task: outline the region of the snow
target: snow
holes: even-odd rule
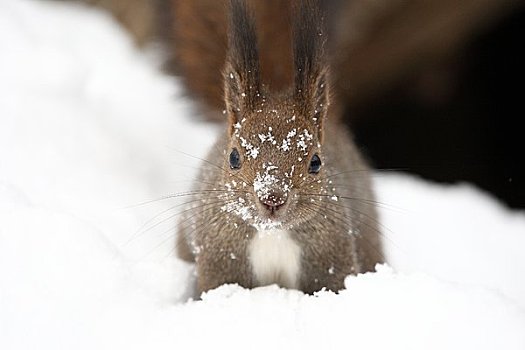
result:
[[[20,0],[1,0],[0,5],[0,189],[0,349],[108,349],[241,348],[492,349],[525,349],[525,213],[507,209],[488,195],[467,184],[449,186],[435,185],[407,175],[378,172],[375,177],[389,266],[379,266],[379,273],[347,277],[345,290],[338,295],[324,291],[312,296],[271,286],[248,291],[230,284],[209,292],[197,301],[188,301],[194,281],[192,266],[174,258],[174,210],[185,198],[170,195],[187,191],[202,157],[218,132],[214,127],[196,121],[196,110],[183,95],[175,80],[160,73],[155,55],[136,52],[127,36],[106,14],[69,3]],[[142,202],[168,195],[166,199],[146,203]]]

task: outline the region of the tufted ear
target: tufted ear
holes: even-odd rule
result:
[[[231,130],[233,133],[233,125],[240,121],[245,113],[254,109],[259,96],[260,86],[260,68],[258,55],[256,31],[253,16],[248,10],[244,1],[240,0],[230,0],[230,15],[228,41],[229,46],[224,74],[224,93],[226,109],[228,116]]]
[[[326,118],[328,112],[329,100],[329,72],[327,68],[323,68],[312,80],[313,82],[309,92],[308,97],[309,101],[308,106],[310,106],[309,114],[313,119],[313,121],[317,124],[321,136],[323,132],[324,122]]]
[[[294,1],[294,20],[292,28],[293,32],[293,47],[294,67],[295,71],[294,78],[294,92],[297,105],[304,107],[303,113],[309,118],[312,118],[318,127],[320,136],[322,137],[323,129],[323,124],[328,110],[329,98],[329,75],[324,55],[324,34],[322,26],[322,18],[320,11],[318,2],[313,0]]]

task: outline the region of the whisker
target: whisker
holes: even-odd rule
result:
[[[222,215],[214,215],[216,216],[196,226],[192,230],[185,234],[190,236],[194,234],[198,230],[203,230],[217,223],[222,219]],[[199,214],[210,211],[215,210],[218,205],[195,214],[187,218],[183,222],[179,222],[178,225],[181,225],[181,223],[185,223],[190,221],[194,217]],[[185,226],[182,230],[180,229],[175,231],[175,228],[173,228],[173,232],[177,232],[167,237],[164,241],[174,236],[175,235],[182,234],[182,231],[189,228],[191,224]],[[174,254],[178,248],[180,242],[176,242],[173,247],[168,254]],[[167,231],[163,232],[166,233]]]
[[[347,217],[345,213],[341,213],[333,209],[326,206],[323,207],[315,203],[312,204],[320,208],[325,208],[330,211],[339,215],[343,215],[343,218],[347,218],[351,220],[358,220],[359,223],[364,225],[372,229],[391,244],[402,252],[408,254],[400,247],[385,233],[378,229],[376,229],[372,226],[367,224],[354,215],[354,216]],[[345,208],[351,211],[350,215],[357,212],[357,215],[361,215],[365,217],[377,225],[381,228],[389,232],[390,234],[395,235],[395,233],[390,229],[382,224],[379,220],[364,213],[356,208],[344,206],[340,204],[325,201],[321,201],[324,203]]]
[[[359,237],[361,238],[380,256],[383,261],[386,261],[386,258],[382,251],[374,246],[363,234]],[[313,205],[315,206],[306,209],[321,216],[326,217],[326,216],[321,210],[325,208],[317,205]],[[339,221],[345,225],[349,225],[350,226],[348,222],[346,221],[346,217],[342,217],[334,215],[329,217],[333,220]],[[363,224],[371,228],[379,234],[381,235],[380,231],[366,224],[360,220],[358,220],[359,224]],[[340,214],[339,212],[335,212],[335,213]],[[354,218],[351,219],[355,220]]]
[[[186,219],[171,226],[166,230],[162,232],[159,236],[162,236],[169,232],[171,233],[168,236],[164,238],[157,244],[145,254],[143,255],[141,259],[145,258],[166,243],[172,238],[176,235],[181,233],[181,230],[177,230],[177,226],[182,225],[180,224],[188,222],[195,216],[215,209],[220,205],[221,205],[225,202],[218,202],[214,203],[209,203],[215,205],[202,211],[200,211],[186,218]],[[178,247],[178,243],[174,243],[175,248],[171,249],[170,252]],[[213,221],[215,222],[221,216],[217,216]],[[205,222],[206,226],[213,222]],[[193,210],[197,208],[189,208]],[[188,224],[185,228],[189,228]]]
[[[198,225],[189,232],[186,234],[191,236],[192,235],[198,230],[204,230],[209,227],[217,223],[222,217],[221,215],[216,215],[215,217],[202,223]],[[170,251],[170,253],[174,252],[178,249],[179,243],[178,241]],[[177,234],[181,234],[182,229],[181,231],[180,229],[177,233]],[[189,226],[188,224],[185,228],[186,228],[190,227]]]
[[[230,176],[231,176],[235,177],[241,181],[248,183],[250,182],[242,176],[241,177],[241,173],[233,173],[228,171],[221,166],[210,161],[206,159],[194,156],[185,152],[174,149],[171,149],[184,155],[201,161],[217,169]]]
[[[189,191],[172,194],[167,195],[160,197],[156,199],[149,200],[132,205],[124,207],[122,209],[130,209],[145,205],[164,200],[189,196],[196,195],[209,192],[216,193],[246,193],[248,192],[243,190],[223,189],[225,190],[219,189],[201,189],[199,190]]]
[[[368,176],[372,178],[383,176],[388,172],[395,172],[407,170],[403,168],[386,168],[384,169],[357,169],[346,171],[339,172],[332,174],[326,175],[328,176],[315,177],[311,179],[303,178],[302,182],[298,185],[301,186],[306,185],[310,185],[320,181],[324,181],[335,177],[350,174],[356,174],[362,176]]]
[[[321,202],[325,203],[329,205],[336,206],[345,209],[347,209],[365,217],[370,220],[381,228],[393,234],[393,233],[390,229],[385,226],[377,219],[365,213],[354,207],[344,205],[338,202],[326,201],[322,200]],[[328,207],[324,207],[328,210],[332,210],[336,212],[338,211]],[[384,238],[387,238],[386,234]],[[380,232],[383,234],[385,233]]]
[[[178,204],[170,207],[162,211],[146,221],[141,226],[122,246],[123,247],[127,246],[130,242],[134,240],[137,235],[139,235],[142,230],[148,225],[156,219],[162,215],[180,206],[187,205],[194,202],[202,200],[200,198]]]
[[[297,194],[304,196],[316,197],[337,198],[337,200],[341,199],[346,200],[351,200],[360,202],[364,204],[387,209],[394,209],[403,211],[403,209],[376,200],[364,198],[344,196],[343,195],[329,194],[302,193]],[[328,203],[336,203],[336,201],[327,202]]]
[[[334,209],[330,208],[327,206],[320,206],[319,204],[312,202],[310,202],[310,204],[319,208],[328,210],[329,211],[335,215],[336,214],[341,218],[352,220],[357,220],[359,223],[364,225],[373,230],[380,235],[385,235],[379,229],[369,224],[368,224],[361,220],[356,215],[352,216],[347,216],[346,213],[342,213]],[[375,219],[363,213],[358,210],[352,208],[348,208],[351,209],[354,213],[355,211],[358,215],[362,215],[364,216],[371,221],[379,226],[381,226],[381,224]],[[329,204],[333,204],[332,203],[328,203],[323,201],[323,203]],[[348,224],[348,222],[344,221],[344,222]],[[352,213],[349,214],[352,215]]]
[[[172,219],[186,212],[194,210],[208,206],[214,204],[221,203],[219,204],[225,203],[222,201],[216,201],[218,202],[204,203],[200,206],[188,208],[170,215],[167,217],[157,222],[146,229],[143,229],[140,233],[136,235],[135,239],[140,237],[149,231],[159,226],[167,221]],[[198,202],[202,199],[197,199]]]
[[[406,213],[410,212],[405,208],[402,208],[402,207],[390,204],[373,199],[362,198],[345,196],[346,195],[334,195],[340,199],[354,200],[373,203],[378,205],[377,206],[381,208],[387,209],[401,213]],[[339,188],[348,190],[352,190],[352,188],[344,186],[337,186],[336,184],[335,188]],[[329,196],[331,195],[326,195]]]

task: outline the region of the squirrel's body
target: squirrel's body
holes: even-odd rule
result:
[[[275,89],[271,80],[268,85],[263,84],[254,21],[242,1],[232,0],[230,10],[229,46],[221,71],[216,72],[222,82],[225,113],[228,119],[228,127],[207,156],[194,187],[195,194],[179,224],[178,251],[180,257],[196,263],[199,291],[205,291],[226,283],[236,283],[249,288],[273,283],[310,293],[325,288],[336,291],[342,289],[345,276],[373,270],[375,264],[383,260],[369,169],[347,132],[330,113],[329,104],[329,76],[323,53],[324,35],[321,29],[319,9],[313,1],[304,1],[292,11],[292,42],[284,60],[289,60],[293,67],[289,87]]]
[[[345,153],[341,150],[356,150],[344,128],[329,123],[326,128],[326,137],[331,142],[326,142],[323,151],[326,164],[334,164],[327,167],[321,187],[327,191],[321,197],[307,196],[302,199],[311,203],[316,214],[307,220],[288,229],[265,228],[262,222],[259,229],[242,216],[250,216],[249,212],[242,213],[250,205],[239,202],[238,198],[245,198],[234,190],[244,188],[242,181],[234,177],[218,177],[222,171],[213,165],[204,165],[196,182],[196,192],[203,191],[201,195],[195,195],[199,200],[193,204],[194,208],[180,219],[178,242],[179,256],[189,261],[197,260],[197,273],[199,277],[199,290],[205,291],[226,283],[236,283],[248,288],[274,283],[311,293],[324,287],[336,291],[342,289],[344,276],[373,270],[375,265],[382,259],[376,214],[368,169],[358,152]],[[224,158],[224,150],[229,149],[226,135],[216,143],[206,158],[208,162],[214,163]],[[270,265],[274,279],[259,280],[255,263]],[[267,252],[255,251],[258,245],[267,248]],[[297,275],[290,278],[288,273],[296,269]],[[218,166],[227,167],[227,162],[222,163]],[[293,130],[293,125],[289,125],[288,130]],[[277,142],[282,146],[282,138]],[[340,198],[351,197],[356,200]],[[225,188],[227,192],[218,192]],[[215,184],[211,189],[209,183]],[[284,246],[285,250],[278,250]]]

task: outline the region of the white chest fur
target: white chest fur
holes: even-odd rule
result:
[[[270,231],[260,231],[252,240],[248,248],[248,254],[253,271],[259,286],[267,285],[275,283],[283,287],[295,289],[299,288],[300,261],[301,257],[301,249],[298,244],[289,237],[289,233],[284,230],[272,230]]]

